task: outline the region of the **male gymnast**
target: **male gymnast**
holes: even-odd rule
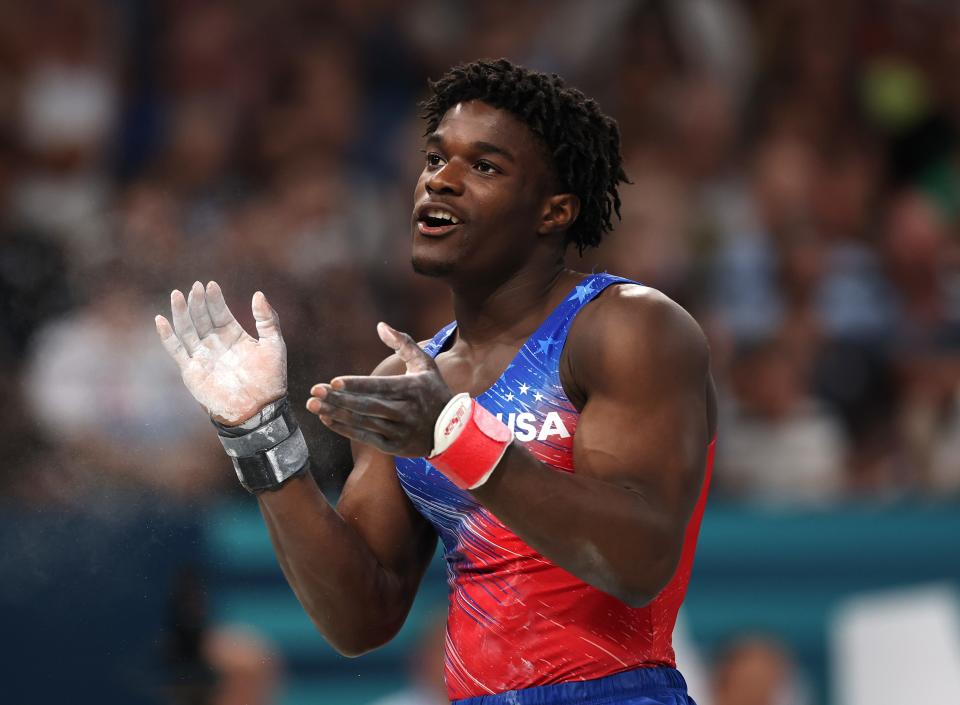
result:
[[[439,536],[443,544],[450,587],[445,669],[450,700],[460,703],[680,705],[693,702],[676,667],[670,637],[688,582],[709,480],[716,421],[716,405],[707,345],[699,326],[682,308],[657,291],[606,273],[584,274],[564,268],[565,250],[597,246],[619,212],[618,184],[627,180],[621,165],[618,127],[592,100],[553,77],[500,60],[461,64],[433,83],[423,107],[427,126],[424,168],[416,186],[411,226],[413,267],[421,274],[440,278],[452,288],[456,320],[422,345],[381,322],[376,331],[393,352],[368,376],[341,376],[312,387],[307,406],[328,428],[352,440],[354,466],[335,509],[329,505],[308,471],[307,449],[287,404],[286,353],[276,313],[260,291],[251,301],[259,340],[242,331],[215,281],[171,294],[173,326],[159,315],[156,328],[190,392],[209,411],[242,484],[256,495],[283,571],[304,609],[327,640],[342,654],[359,655],[389,642],[404,622]]]

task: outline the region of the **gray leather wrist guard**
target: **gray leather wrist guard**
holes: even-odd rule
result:
[[[257,425],[251,425],[249,421],[239,426],[229,427],[214,421],[220,441],[231,460],[241,485],[253,494],[278,489],[283,483],[305,471],[309,465],[308,451],[303,435],[292,414],[287,397],[265,406],[252,420]]]

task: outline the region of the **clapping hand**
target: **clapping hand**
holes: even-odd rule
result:
[[[259,338],[254,338],[245,332],[227,306],[219,285],[211,280],[204,288],[200,282],[194,283],[186,299],[179,289],[171,292],[172,326],[164,316],[155,316],[156,327],[164,347],[179,367],[184,384],[197,401],[208,411],[214,420],[227,425],[236,425],[250,418],[267,404],[283,396],[287,390],[286,350],[279,326],[278,316],[261,292],[255,293],[252,300],[252,309]]]
[[[389,376],[343,376],[335,378],[328,384],[317,384],[312,389],[306,408],[318,416],[327,427],[344,436],[376,447],[382,451],[396,456],[417,457],[429,455],[433,449],[435,421],[453,394],[443,379],[435,362],[409,335],[397,331],[381,322],[376,328],[381,340],[395,351],[406,367],[406,374]]]

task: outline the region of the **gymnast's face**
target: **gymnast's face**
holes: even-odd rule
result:
[[[415,271],[431,276],[452,277],[459,281],[496,279],[517,270],[529,259],[543,232],[543,217],[553,190],[554,179],[543,148],[534,134],[525,124],[508,112],[475,100],[457,104],[448,110],[435,131],[426,137],[424,167],[416,186],[412,225],[412,260]]]

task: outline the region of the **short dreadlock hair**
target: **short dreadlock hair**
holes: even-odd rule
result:
[[[577,195],[580,201],[580,213],[565,235],[565,244],[575,243],[581,254],[585,248],[597,246],[605,234],[613,230],[612,215],[620,216],[619,183],[630,183],[622,167],[619,129],[616,121],[603,113],[596,102],[577,89],[566,86],[562,78],[555,74],[549,75],[516,65],[505,59],[477,61],[458,65],[450,69],[438,80],[429,82],[431,93],[420,105],[428,134],[436,130],[446,112],[460,102],[478,100],[511,113],[527,125],[545,147],[562,190]]]

